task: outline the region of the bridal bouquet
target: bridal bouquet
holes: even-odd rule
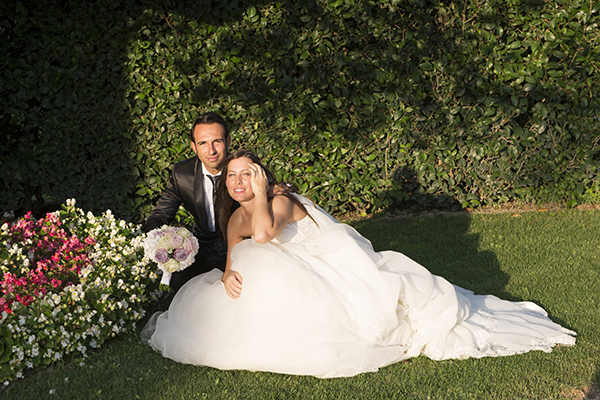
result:
[[[199,248],[198,240],[186,228],[163,225],[162,227],[148,232],[144,240],[143,245],[146,257],[157,263],[159,268],[164,272],[160,283],[162,289],[167,289],[170,282],[171,273],[183,270],[192,264]]]

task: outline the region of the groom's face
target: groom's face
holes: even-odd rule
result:
[[[192,149],[207,169],[212,174],[216,174],[220,171],[218,167],[221,162],[226,156],[230,141],[230,137],[225,137],[224,127],[217,123],[212,124],[200,124],[195,126],[194,133],[194,141],[191,142]]]

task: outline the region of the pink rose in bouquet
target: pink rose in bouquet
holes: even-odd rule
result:
[[[171,241],[171,246],[174,248],[180,248],[183,246],[184,238],[180,235],[177,233],[175,233],[170,237]]]
[[[173,254],[173,258],[177,261],[182,262],[180,261],[185,261],[188,257],[190,253],[189,251],[183,248],[182,248],[175,250]]]
[[[168,252],[164,249],[158,249],[155,254],[155,260],[157,263],[162,264],[166,263],[169,259],[170,258]]]

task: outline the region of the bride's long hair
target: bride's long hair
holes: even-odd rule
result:
[[[252,152],[248,150],[242,149],[228,155],[223,161],[220,167],[221,173],[217,187],[217,213],[219,220],[219,225],[225,239],[227,241],[227,228],[228,222],[233,212],[239,207],[239,203],[231,198],[227,189],[226,184],[229,163],[233,160],[245,157],[257,164],[264,170],[268,180],[269,185],[267,193],[269,202],[274,197],[273,192],[273,187],[278,186],[278,191],[277,195],[282,195],[288,198],[301,209],[314,221],[313,217],[309,214],[305,207],[292,193],[297,193],[298,191],[294,185],[287,183],[279,183],[272,172],[264,166],[258,157]]]

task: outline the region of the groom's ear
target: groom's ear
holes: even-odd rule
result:
[[[194,141],[189,142],[191,143],[191,147],[194,153],[197,155],[197,151],[196,146],[194,142]]]
[[[231,141],[231,136],[227,136],[226,143],[226,150],[229,150]]]

